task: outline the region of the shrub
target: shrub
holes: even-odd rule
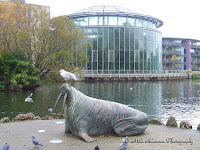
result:
[[[30,88],[37,86],[40,82],[40,78],[39,74],[40,70],[37,68],[33,66],[31,62],[27,60],[24,54],[20,52],[5,52],[5,51],[1,53],[0,60],[0,90],[10,89],[13,90],[18,90]]]
[[[192,75],[192,79],[200,79],[200,75]]]

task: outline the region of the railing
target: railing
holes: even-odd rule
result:
[[[175,63],[175,64],[179,63],[183,63],[182,60],[171,60],[171,57],[170,59],[166,59],[166,63]]]
[[[163,54],[168,55],[178,55],[179,56],[184,54],[180,51],[164,51]]]
[[[200,56],[200,53],[191,53],[191,56]]]
[[[117,70],[100,70],[102,71],[96,70],[82,70],[82,76],[85,77],[114,77],[127,76],[125,77],[134,76],[140,76],[138,75],[145,76],[154,75],[158,76],[171,75],[178,75],[187,76],[187,71],[183,70],[164,70],[160,71],[156,70],[151,70],[147,71],[143,70],[142,71],[134,70],[130,71],[130,70],[121,71]]]
[[[163,42],[162,44],[165,46],[178,47],[184,47],[185,45],[185,43],[178,43],[170,42],[172,43],[166,42],[168,43]]]

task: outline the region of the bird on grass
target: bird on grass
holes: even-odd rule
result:
[[[10,147],[8,143],[4,143],[6,144],[4,145],[3,150],[9,150]]]
[[[126,147],[127,149],[127,145],[129,141],[128,136],[126,136],[122,141],[120,144],[121,149],[126,150],[127,150]]]
[[[34,136],[32,136],[32,141],[35,146],[35,147],[42,146],[43,146],[37,139],[36,140]]]
[[[100,150],[99,146],[97,144],[94,149],[95,150]]]
[[[64,79],[66,82],[67,84],[67,80],[73,79],[74,80],[78,80],[78,78],[76,77],[77,76],[72,73],[67,71],[66,71],[63,69],[62,69],[59,71],[62,78],[64,78]]]
[[[30,98],[33,94],[32,92],[25,100],[25,102],[33,102],[32,98]]]

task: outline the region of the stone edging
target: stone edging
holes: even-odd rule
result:
[[[17,121],[33,120],[53,120],[55,119],[51,116],[45,115],[45,116],[41,118],[40,116],[36,116],[32,113],[28,113],[26,114],[19,114],[13,119],[12,122]],[[5,117],[1,119],[0,122],[1,123],[6,123],[11,122],[11,120],[7,117]],[[64,118],[64,116],[62,115],[60,115],[59,118],[60,119]]]
[[[176,117],[170,116],[168,119],[167,124],[166,122],[166,126],[171,127],[176,127],[177,129],[178,125],[177,122],[175,118]],[[192,129],[192,125],[187,121],[181,121],[179,127],[183,129]],[[165,125],[160,119],[154,118],[150,120],[150,124],[159,125]],[[200,132],[200,123],[197,127],[197,131],[198,129]]]

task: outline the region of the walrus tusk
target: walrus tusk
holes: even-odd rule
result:
[[[61,92],[58,97],[54,106],[53,112],[54,111],[55,112],[58,102],[59,101],[62,94]]]
[[[67,94],[64,95],[62,110],[62,115],[64,113],[64,109],[67,96]]]

